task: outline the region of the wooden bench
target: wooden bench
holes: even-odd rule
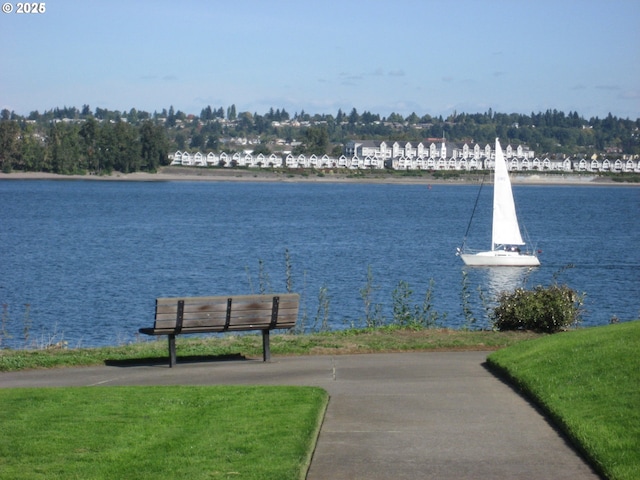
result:
[[[138,332],[149,335],[168,335],[169,351],[169,364],[172,368],[176,363],[175,336],[181,334],[238,331],[261,330],[263,340],[263,358],[265,362],[270,360],[269,331],[275,329],[286,329],[294,327],[297,319],[299,306],[299,295],[294,293],[287,294],[253,295],[197,297],[156,298],[155,326],[148,328],[141,328]]]

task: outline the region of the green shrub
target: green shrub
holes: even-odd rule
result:
[[[538,286],[531,290],[519,288],[512,292],[502,292],[498,297],[498,304],[491,313],[495,328],[502,331],[511,330],[527,330],[542,333],[552,333],[564,330],[580,322],[581,308],[583,298],[567,286],[553,285],[549,287]]]

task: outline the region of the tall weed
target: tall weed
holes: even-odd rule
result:
[[[328,289],[325,283],[319,288],[318,299],[318,303],[317,312],[314,320],[313,331],[319,332],[328,331],[330,330],[328,322],[329,321],[330,303],[330,298],[328,294]]]
[[[461,298],[461,304],[464,320],[463,329],[468,330],[473,328],[477,321],[473,313],[470,299],[471,295],[469,290],[468,277],[468,273],[464,270],[462,270]]]
[[[380,287],[374,284],[372,269],[370,264],[367,269],[367,278],[365,286],[360,289],[360,295],[363,301],[364,307],[364,326],[367,328],[374,328],[385,324],[385,320],[382,311],[382,305],[373,303],[373,296],[375,292],[379,290]]]
[[[425,294],[424,301],[419,305],[413,303],[413,291],[406,281],[401,280],[392,293],[393,305],[393,323],[401,327],[430,328],[437,326],[439,319],[446,319],[446,313],[441,315],[434,309],[432,304],[433,288],[435,284],[434,280],[430,279],[429,286]]]
[[[2,348],[5,340],[12,338],[7,329],[9,322],[9,305],[5,303],[2,306],[2,314],[0,318],[0,348]]]

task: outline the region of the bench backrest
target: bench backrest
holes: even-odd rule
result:
[[[156,298],[155,329],[176,329],[176,333],[203,330],[214,331],[287,329],[294,327],[297,319],[299,306],[299,294],[293,293],[285,294],[251,295],[198,297]]]

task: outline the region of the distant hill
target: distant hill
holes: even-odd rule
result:
[[[271,109],[266,113],[236,112],[235,106],[214,108],[207,106],[198,115],[175,111],[172,107],[151,113],[132,109],[126,112],[84,107],[65,107],[21,116],[7,110],[0,111],[0,168],[4,171],[21,170],[59,173],[156,171],[160,166],[167,165],[169,153],[177,150],[233,153],[248,150],[266,155],[290,150],[294,154],[339,155],[349,140],[421,141],[443,138],[452,143],[489,144],[498,136],[504,143],[528,146],[539,156],[580,156],[586,158],[630,159],[640,157],[640,120],[622,119],[609,114],[606,118],[584,118],[576,112],[565,113],[555,110],[524,115],[489,112],[472,114],[454,113],[446,118],[414,114],[404,117],[395,113],[385,117],[367,111],[360,113],[354,108],[348,115],[340,110],[335,115],[299,113],[291,115],[283,109]]]

